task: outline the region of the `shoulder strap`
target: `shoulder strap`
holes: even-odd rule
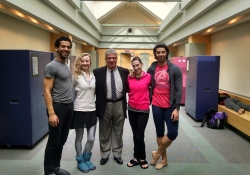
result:
[[[229,115],[225,112],[223,112],[224,116],[224,120],[226,120],[228,116]]]
[[[210,116],[216,112],[217,112],[217,110],[213,108],[210,108],[210,109],[206,111],[205,115],[200,127],[204,127],[204,125],[208,122],[206,121],[212,119],[208,117],[210,117]]]
[[[206,111],[205,115],[200,127],[204,127],[205,123],[207,122],[208,114],[210,112]]]

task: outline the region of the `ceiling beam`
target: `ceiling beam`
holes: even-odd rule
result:
[[[145,2],[181,2],[181,0],[140,0],[141,3],[142,1]],[[126,2],[126,1],[129,2],[137,2],[137,0],[122,0]],[[106,0],[94,0],[97,1],[108,1]],[[119,0],[112,0],[115,1],[121,1]],[[86,1],[84,0],[79,0],[82,1]]]
[[[155,24],[101,24],[102,27],[158,27],[161,25]]]

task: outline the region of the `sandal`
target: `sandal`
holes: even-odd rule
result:
[[[149,166],[147,161],[145,160],[141,161],[140,160],[140,164],[139,162],[141,168],[143,169],[147,169]],[[143,167],[143,165],[148,165],[145,167]]]
[[[158,169],[159,170],[168,165],[168,162],[163,160],[161,162],[156,165],[156,169]]]
[[[131,159],[129,163],[128,162],[127,167],[133,167],[139,165],[139,163],[136,158],[132,159]],[[131,165],[129,165],[130,162]]]

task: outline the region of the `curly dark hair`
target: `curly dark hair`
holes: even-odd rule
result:
[[[60,47],[60,42],[62,41],[66,41],[70,42],[70,46],[72,49],[72,42],[69,37],[65,36],[60,36],[55,42],[55,47],[58,48]]]
[[[166,52],[167,53],[166,58],[168,58],[169,52],[169,50],[167,46],[163,43],[158,43],[158,45],[157,43],[153,49],[153,52],[156,60],[156,49],[159,48],[165,48]]]

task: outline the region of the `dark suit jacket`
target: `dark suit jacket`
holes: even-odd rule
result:
[[[105,66],[103,67],[97,68],[93,70],[94,76],[95,74],[96,84],[96,111],[97,117],[101,120],[103,117],[106,109],[107,99],[107,95],[106,78],[107,66]],[[123,86],[123,100],[122,98],[123,104],[123,108],[124,116],[127,117],[126,115],[127,105],[126,94],[128,85],[127,84],[127,79],[129,74],[129,70],[121,67],[117,66],[119,72],[122,80]]]

